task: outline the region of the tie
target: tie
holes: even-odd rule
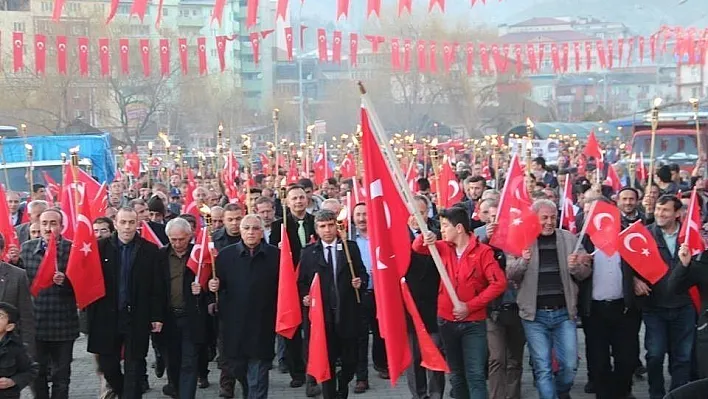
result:
[[[305,229],[304,224],[304,220],[298,220],[298,235],[301,245],[301,247],[305,247],[307,245],[307,241]]]
[[[334,300],[331,305],[332,309],[337,309],[339,302],[339,295],[337,281],[337,271],[333,261],[333,256],[332,247],[331,245],[326,247],[327,251],[326,257],[325,259],[327,264],[332,267],[333,273],[333,282]],[[338,312],[335,316],[335,320],[339,321],[338,320]]]
[[[327,255],[326,260],[327,264],[334,267],[334,265],[332,257],[333,256],[332,251],[332,246],[327,246]],[[335,274],[336,276],[336,270],[334,270]]]

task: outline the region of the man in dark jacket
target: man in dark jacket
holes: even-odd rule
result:
[[[38,296],[34,299],[34,306],[36,333],[36,359],[39,364],[39,373],[32,386],[36,399],[46,399],[50,397],[47,382],[48,365],[52,363],[51,376],[52,386],[51,399],[69,399],[69,386],[74,343],[79,334],[79,325],[77,309],[73,288],[65,273],[71,247],[71,242],[61,237],[62,217],[60,210],[52,208],[44,211],[40,216],[42,238],[27,241],[22,245],[21,254],[31,286],[46,251],[46,244],[54,234],[57,244],[57,271],[54,276],[52,286],[39,292]]]
[[[360,331],[360,304],[356,299],[355,291],[367,286],[369,279],[356,243],[352,241],[343,242],[338,240],[337,223],[337,215],[327,210],[321,210],[315,217],[316,230],[320,240],[308,246],[302,251],[299,269],[298,284],[299,292],[305,306],[310,307],[309,289],[316,272],[320,276],[326,333],[330,367],[332,378],[322,384],[323,399],[346,399],[348,395],[348,384],[353,378],[356,370],[357,362],[358,335]],[[347,245],[350,253],[355,275],[351,275],[343,245]],[[341,372],[335,373],[335,361],[341,359]],[[309,324],[305,323],[306,334],[309,334]]]
[[[137,234],[138,216],[134,209],[128,208],[121,208],[116,215],[116,232],[113,236],[100,240],[98,244],[105,285],[105,296],[87,307],[89,336],[87,350],[98,355],[99,366],[114,394],[124,399],[140,398],[142,394],[141,381],[145,373],[145,360],[148,348],[150,332],[160,332],[163,326],[166,301],[163,273],[167,266],[165,257],[155,245],[143,239]],[[123,356],[125,373],[121,369],[121,354]]]
[[[189,222],[179,217],[168,222],[165,228],[170,244],[160,250],[167,259],[163,280],[168,300],[168,310],[165,317],[164,336],[166,345],[167,369],[169,383],[163,387],[163,394],[175,398],[194,399],[197,385],[197,366],[200,346],[206,342],[206,332],[208,295],[196,281],[194,271],[187,265],[193,246],[190,242],[193,234]]]
[[[230,245],[237,243],[241,241],[240,229],[240,225],[245,213],[243,207],[239,204],[235,204],[229,203],[224,208],[224,215],[223,220],[225,226],[213,232],[212,239],[214,246],[218,251]]]
[[[216,278],[209,281],[209,289],[219,295],[219,312],[228,316],[221,321],[221,334],[229,339],[223,340],[223,351],[220,355],[226,357],[224,364],[242,385],[244,398],[255,399],[266,399],[268,395],[268,373],[274,356],[276,312],[278,289],[279,252],[277,248],[263,242],[263,222],[258,215],[247,215],[241,222],[241,234],[243,241],[222,250],[216,260]]]

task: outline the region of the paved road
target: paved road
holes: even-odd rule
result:
[[[83,336],[76,341],[72,366],[72,378],[70,388],[70,399],[94,399],[98,397],[99,387],[99,380],[95,373],[93,357],[85,351],[87,339]],[[359,399],[402,399],[411,397],[407,387],[405,377],[401,378],[396,387],[390,387],[390,381],[381,380],[372,368],[370,374],[370,383],[371,389],[364,394],[358,395],[350,394],[350,398]],[[288,374],[282,374],[275,370],[271,374],[269,398],[305,398],[304,388],[293,389],[288,386],[290,380]],[[572,393],[573,399],[591,399],[595,396],[583,393],[583,388],[587,380],[587,372],[584,357],[584,341],[582,330],[578,330],[581,355],[580,367]],[[210,378],[212,385],[206,389],[199,389],[197,395],[198,399],[218,399],[218,388],[216,383],[218,376],[218,371],[214,363],[209,366],[212,371]],[[166,382],[166,376],[161,379],[156,378],[150,368],[150,382],[151,390],[143,396],[148,399],[165,398],[161,391],[162,387]],[[532,376],[526,368],[523,375],[522,398],[536,399],[538,397],[532,382]],[[638,399],[648,398],[646,381],[637,381],[633,392]],[[33,396],[26,389],[22,397],[29,399]],[[450,392],[447,386],[445,392]],[[237,393],[237,398],[242,397]]]

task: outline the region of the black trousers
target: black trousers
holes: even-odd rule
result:
[[[378,324],[376,317],[376,309],[375,298],[373,290],[366,290],[361,297],[361,330],[358,342],[358,361],[356,373],[357,381],[368,381],[368,356],[369,332],[371,332],[372,342],[371,356],[375,368],[385,370],[388,368],[384,341],[381,337]]]
[[[353,378],[356,370],[358,357],[358,337],[346,338],[340,337],[333,326],[327,326],[326,330],[331,379],[322,383],[322,391],[323,399],[346,399],[348,396],[348,384]],[[341,369],[337,374],[336,369],[336,363],[337,359],[341,360]]]
[[[141,344],[133,341],[134,338],[130,332],[130,316],[125,314],[121,313],[118,324],[119,325],[115,340],[113,344],[113,350],[108,354],[98,354],[98,360],[99,368],[102,371],[107,382],[114,392],[122,399],[137,399],[142,398],[142,391],[141,382],[145,375],[145,363],[147,353],[136,354],[133,346]],[[121,368],[121,354],[123,354],[123,371]]]
[[[696,355],[697,365],[697,372],[699,379],[708,379],[708,316],[705,310],[702,315],[698,320],[697,325],[696,343],[694,351]]]
[[[614,399],[623,398],[631,392],[632,378],[638,356],[637,349],[638,334],[635,329],[636,319],[640,317],[638,310],[625,308],[624,300],[620,299],[613,301],[592,301],[590,315],[584,319],[586,336],[588,366],[592,369],[594,385],[597,399]]]
[[[37,354],[36,359],[39,365],[39,371],[37,376],[31,386],[36,399],[69,399],[69,388],[71,372],[71,363],[73,359],[73,352],[74,340],[66,341],[42,341],[36,340],[36,350]],[[48,368],[51,364],[52,390],[50,397],[47,381]]]
[[[301,381],[305,381],[305,359],[303,351],[305,346],[303,342],[302,334],[302,330],[299,326],[292,339],[285,339],[285,343],[286,347],[285,352],[285,360],[292,380]]]

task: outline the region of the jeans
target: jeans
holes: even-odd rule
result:
[[[166,336],[168,352],[166,354],[168,379],[175,387],[180,399],[187,399],[194,398],[196,394],[197,380],[197,372],[200,347],[194,343],[191,332],[189,320],[184,314],[180,315],[172,314],[169,318],[169,323],[166,327]]]
[[[669,353],[669,372],[671,376],[671,390],[686,384],[690,381],[692,352],[695,334],[696,313],[691,304],[678,308],[655,308],[645,309],[643,316],[646,328],[645,333],[645,339],[646,357],[649,387],[649,394],[651,399],[662,399],[666,392],[663,371],[665,355]]]
[[[36,350],[37,354],[36,359],[39,365],[39,371],[37,376],[31,386],[36,399],[50,399],[47,381],[47,368],[51,364],[52,389],[51,396],[52,399],[69,399],[69,388],[71,372],[71,363],[73,359],[73,352],[74,340],[66,341],[38,341],[36,343]]]
[[[238,358],[229,360],[235,377],[241,383],[243,390],[242,398],[246,399],[267,399],[268,395],[270,361],[256,359]]]
[[[429,370],[425,368],[420,364],[422,359],[419,343],[412,323],[408,321],[408,332],[412,356],[412,363],[406,371],[406,375],[407,383],[413,399],[440,399],[444,396],[445,378],[445,373],[443,372]],[[442,350],[442,341],[439,333],[435,332],[430,334],[432,340],[438,348]]]
[[[439,330],[442,340],[451,374],[450,380],[456,399],[488,399],[487,391],[486,378],[488,347],[486,321],[464,322],[454,322],[442,319],[438,319]]]
[[[577,372],[578,362],[576,321],[570,319],[566,308],[554,310],[545,310],[537,309],[535,321],[521,320],[524,329],[527,341],[537,389],[539,393],[539,399],[557,399],[558,395],[568,393],[571,389]],[[553,350],[559,365],[559,370],[555,378],[552,371],[552,354]]]
[[[371,356],[375,369],[380,370],[387,370],[387,361],[384,341],[381,337],[378,324],[376,317],[376,308],[374,291],[366,291],[362,294],[361,301],[361,317],[362,315],[361,326],[362,330],[359,337],[358,360],[356,375],[357,381],[368,381],[368,354],[369,332],[371,331],[372,341]]]

